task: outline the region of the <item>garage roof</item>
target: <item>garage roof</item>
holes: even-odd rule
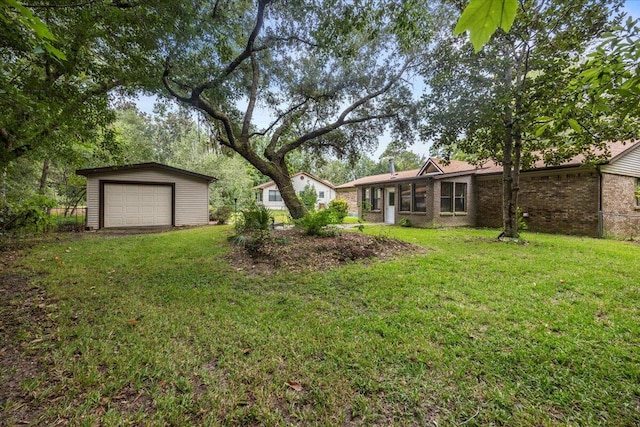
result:
[[[217,181],[217,178],[206,175],[193,172],[186,170],[173,167],[155,162],[149,162],[147,163],[142,163],[118,166],[111,166],[96,168],[89,168],[76,170],[76,174],[89,177],[89,175],[114,172],[139,169],[157,169],[164,170],[189,176],[202,179],[211,182]]]

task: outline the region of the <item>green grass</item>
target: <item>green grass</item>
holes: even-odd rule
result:
[[[231,267],[225,259],[231,227],[209,227],[168,233],[120,238],[92,235],[78,241],[47,244],[34,248],[21,263],[34,274],[56,305],[47,309],[58,326],[43,342],[29,345],[32,351],[45,351],[53,371],[22,386],[47,409],[40,423],[49,424],[63,417],[78,425],[138,423],[184,425],[340,425],[344,424],[379,425],[636,425],[640,423],[640,246],[632,243],[545,235],[527,234],[528,245],[495,243],[496,230],[433,230],[392,227],[368,228],[367,233],[404,239],[428,249],[424,254],[409,254],[401,260],[356,264],[316,273],[284,273],[255,278]],[[20,337],[27,344],[38,338],[28,327]],[[142,396],[136,403],[122,404],[122,395]],[[303,391],[294,391],[286,382],[300,382]]]
[[[343,219],[343,224],[357,224],[359,219],[357,218],[359,217],[352,216],[348,216]]]

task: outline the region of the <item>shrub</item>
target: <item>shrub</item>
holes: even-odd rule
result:
[[[324,209],[317,211],[310,211],[301,218],[293,222],[300,227],[309,235],[335,235],[337,231],[334,229],[329,229],[328,226],[333,224],[337,224],[341,222],[338,218],[333,210],[329,209]]]
[[[233,211],[231,207],[227,206],[223,206],[216,209],[210,209],[209,218],[210,221],[214,221],[218,224],[226,224],[231,217]]]
[[[270,229],[274,219],[271,210],[261,205],[254,205],[241,211],[235,222],[236,235],[230,237],[230,240],[252,252],[259,252],[263,245],[270,237]]]
[[[344,219],[348,214],[349,207],[347,201],[341,198],[336,198],[329,203],[328,208],[333,211],[337,218],[340,223],[342,223]]]
[[[239,234],[243,232],[260,231],[269,231],[274,219],[271,210],[262,205],[254,205],[241,211],[241,215],[236,224],[236,230]]]
[[[49,210],[56,206],[56,201],[43,195],[34,195],[24,200],[21,204],[14,206],[6,205],[2,210],[0,217],[1,222],[0,227],[5,230],[24,228],[35,226],[36,231],[40,228],[43,232],[48,226],[52,225],[52,219]]]
[[[399,221],[399,225],[402,227],[412,227],[412,225],[411,221],[407,218],[403,218]]]
[[[312,184],[307,184],[304,189],[300,192],[299,197],[301,201],[308,211],[314,211],[318,196],[316,191],[315,186],[311,185]]]

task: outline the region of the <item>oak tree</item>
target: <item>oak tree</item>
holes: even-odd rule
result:
[[[355,157],[377,145],[377,137],[389,127],[397,138],[410,138],[413,113],[410,85],[404,78],[416,63],[411,50],[429,38],[428,20],[411,19],[412,3],[382,2],[363,3],[334,0],[319,2],[258,0],[254,1],[202,2],[198,20],[181,29],[180,36],[170,41],[163,79],[165,87],[174,98],[203,112],[218,125],[218,143],[237,152],[263,174],[274,180],[293,219],[302,217],[307,211],[293,190],[287,161],[288,155],[298,149],[344,157]],[[408,33],[418,38],[409,43]],[[269,141],[265,144],[256,143],[265,137]]]

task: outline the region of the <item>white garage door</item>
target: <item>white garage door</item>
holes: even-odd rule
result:
[[[172,225],[172,187],[164,185],[152,185],[118,184],[109,183],[104,185],[104,227],[124,227],[147,226]]]

